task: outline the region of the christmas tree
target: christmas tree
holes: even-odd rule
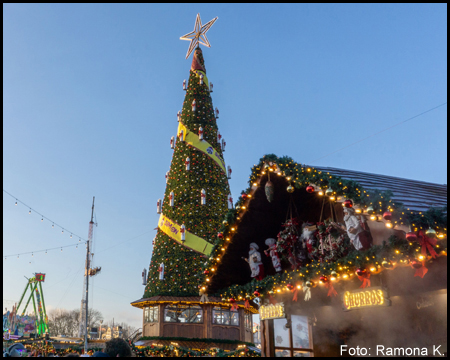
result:
[[[211,96],[212,84],[208,82],[202,51],[198,46],[194,52],[188,84],[182,84],[186,91],[182,111],[178,118],[179,123],[176,141],[171,141],[174,151],[170,169],[167,175],[167,183],[162,206],[158,201],[158,212],[161,213],[156,236],[153,243],[153,250],[144,296],[144,299],[159,295],[182,296],[198,296],[200,285],[203,279],[202,265],[209,257],[217,237],[218,230],[227,211],[230,193],[226,169],[222,153],[224,145],[218,130],[217,123],[218,111],[214,111]]]

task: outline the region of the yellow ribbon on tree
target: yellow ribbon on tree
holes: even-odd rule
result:
[[[226,175],[226,169],[224,161],[220,155],[207,141],[203,140],[199,140],[198,135],[191,132],[180,122],[178,128],[177,135],[178,137],[183,129],[183,133],[184,141],[188,144],[196,148],[201,151],[207,155],[219,165]]]
[[[161,215],[158,224],[159,229],[167,235],[179,243],[195,251],[205,255],[209,256],[212,250],[213,245],[209,243],[205,240],[185,230],[185,239],[184,244],[181,240],[181,226],[179,225],[162,214]]]

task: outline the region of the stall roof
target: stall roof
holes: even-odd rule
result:
[[[393,193],[392,200],[403,203],[403,205],[413,211],[425,211],[432,207],[442,207],[447,206],[447,185],[436,184],[432,183],[407,179],[390,176],[362,172],[328,167],[313,167],[319,171],[326,172],[332,175],[339,176],[344,179],[354,180],[358,182],[366,189],[391,190]]]

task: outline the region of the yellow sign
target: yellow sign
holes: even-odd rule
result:
[[[386,291],[380,287],[367,287],[369,288],[355,290],[351,291],[345,291],[343,299],[343,306],[344,310],[348,310],[379,306],[390,306],[391,304]]]
[[[285,317],[285,313],[284,304],[282,303],[278,303],[274,305],[272,304],[266,306],[262,305],[261,305],[259,310],[260,320],[272,319],[283,318]]]
[[[183,134],[185,142],[201,151],[207,155],[217,163],[226,175],[226,169],[224,161],[218,152],[207,142],[203,140],[199,140],[198,135],[191,132],[180,122],[178,127],[177,136],[179,137],[181,131],[183,130]]]
[[[161,215],[158,224],[159,228],[170,237],[179,243],[193,250],[203,254],[209,256],[214,246],[203,239],[185,230],[185,239],[184,243],[181,239],[182,237],[181,230],[181,226],[179,225],[162,214]]]

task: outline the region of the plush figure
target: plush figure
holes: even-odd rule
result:
[[[277,251],[276,240],[273,238],[269,238],[265,240],[265,244],[269,247],[267,250],[263,250],[266,255],[271,257],[272,262],[274,269],[278,272],[282,271],[280,259]]]
[[[313,246],[315,245],[316,239],[314,234],[315,230],[311,230],[310,227],[313,225],[309,223],[304,223],[302,227],[302,234],[300,238],[300,239],[302,243],[302,247],[307,249],[308,254],[310,254],[313,250]]]
[[[366,224],[361,221],[355,214],[355,210],[352,208],[348,208],[344,207],[344,219],[346,227],[347,233],[350,239],[350,241],[357,250],[367,249],[371,246],[372,242],[372,238],[368,229],[365,229]]]
[[[264,277],[264,267],[261,261],[261,256],[260,252],[257,251],[259,248],[257,244],[252,242],[250,245],[249,256],[249,258],[244,258],[245,262],[246,260],[249,265],[251,270],[251,277],[255,278],[258,280],[262,280]]]

